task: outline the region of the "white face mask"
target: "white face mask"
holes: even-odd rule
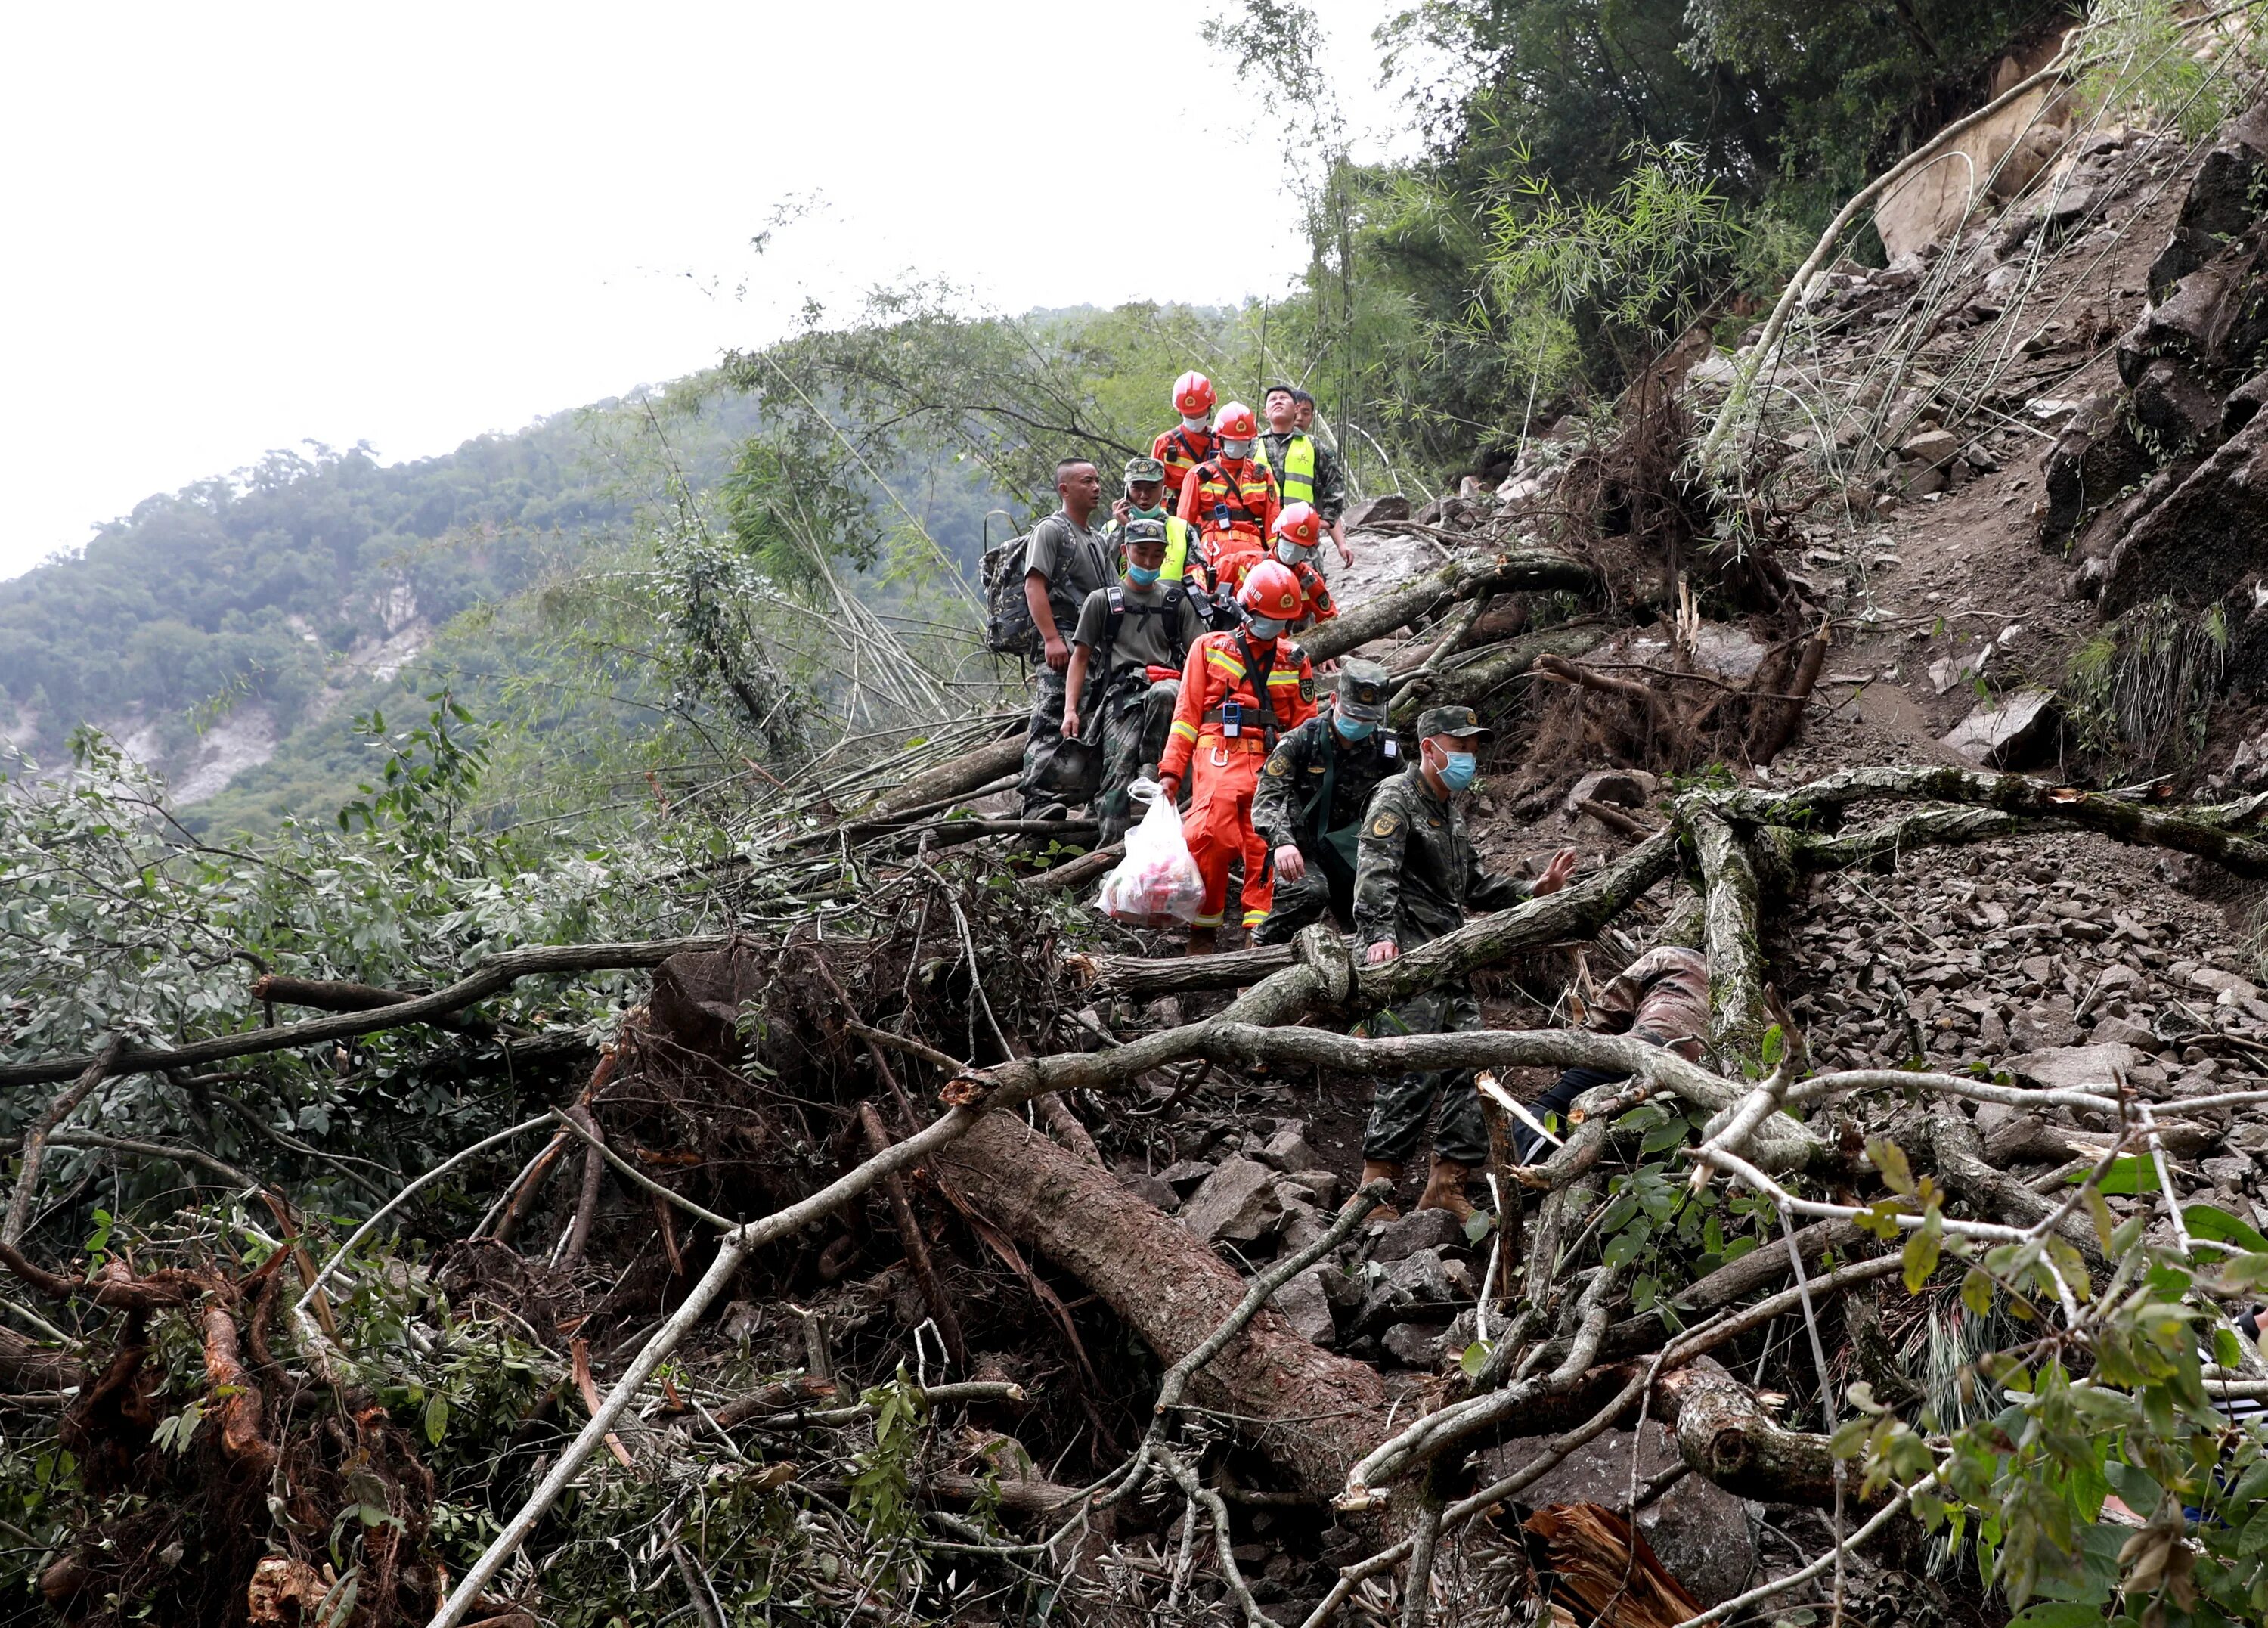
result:
[[[1241,439],[1224,439],[1221,443],[1221,451],[1224,456],[1234,460],[1248,459],[1252,453],[1254,443],[1250,438]]]
[[[1276,547],[1277,558],[1288,566],[1307,562],[1312,559],[1314,552],[1313,549],[1302,546],[1285,539],[1278,539]]]
[[[1182,419],[1182,427],[1192,431],[1204,431],[1208,427],[1209,420],[1204,416],[1194,416],[1184,415]]]

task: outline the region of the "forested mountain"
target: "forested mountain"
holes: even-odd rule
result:
[[[671,485],[707,494],[728,475],[758,419],[754,399],[709,377],[546,417],[516,432],[482,435],[443,455],[387,465],[367,446],[271,452],[250,467],[145,500],[75,553],[0,584],[0,740],[16,758],[49,766],[68,759],[73,731],[92,725],[169,777],[175,807],[198,829],[268,828],[285,814],[328,819],[372,768],[373,746],[351,726],[358,717],[409,712],[435,684],[452,684],[497,707],[504,686],[541,683],[552,647],[510,639],[496,627],[496,610],[546,581],[565,578],[619,550]],[[956,559],[974,567],[983,508],[976,497],[917,478],[909,486],[925,527]]]

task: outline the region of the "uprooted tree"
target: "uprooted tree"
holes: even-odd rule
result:
[[[0,1067],[32,1115],[0,1243],[19,1302],[1,1357],[35,1452],[10,1454],[11,1528],[47,1554],[37,1587],[68,1620],[604,1621],[652,1590],[719,1624],[774,1604],[799,1617],[1103,1617],[1167,1603],[1266,1619],[1249,1523],[1296,1549],[1326,1529],[1359,1539],[1307,1622],[1432,1597],[1501,1604],[1540,1588],[1596,1614],[1594,1573],[1643,1569],[1664,1622],[1699,1606],[1630,1534],[1657,1477],[1615,1511],[1587,1505],[1523,1524],[1522,1491],[1601,1433],[1649,1418],[1668,1427],[1681,1470],[1757,1501],[1830,1511],[1838,1544],[1759,1595],[1831,1587],[1836,1557],[1907,1521],[1986,1535],[2007,1595],[2020,1602],[2093,1517],[2085,1487],[2108,1475],[2145,1525],[2112,1572],[2130,1598],[2242,1616],[2260,1579],[2258,1448],[2213,1410],[2268,1391],[2257,1356],[2227,1328],[2268,1262],[2166,1199],[2117,1222],[2102,1197],[2217,1135],[2257,1092],[2156,1103],[2115,1080],[2055,1090],[1916,1070],[1807,1073],[1800,1035],[1775,1019],[1759,917],[1792,908],[1808,875],[2029,829],[2088,829],[2268,877],[2253,804],[2170,811],[2008,776],[1882,769],[1776,792],[1695,789],[1665,806],[1666,825],[1563,893],[1484,918],[1382,969],[1358,969],[1336,933],[1190,964],[1098,950],[1066,929],[1064,893],[939,852],[916,814],[839,828],[865,884],[856,910],[771,929],[507,951],[423,993],[225,963],[249,1018],[180,1040],[145,1031]],[[1580,1066],[1627,1077],[1590,1091],[1540,1163],[1491,1171],[1506,1196],[1462,1359],[1417,1389],[1298,1331],[1269,1301],[1300,1275],[1354,1258],[1379,1192],[1360,1192],[1249,1277],[1112,1168],[1151,1140],[1234,1119],[1234,1094],[1294,1078],[1355,1095],[1386,1071]],[[250,1174],[210,1146],[134,1137],[109,1106],[311,1057],[325,1066],[482,1081],[540,1112],[370,1176],[386,1202],[342,1231],[343,1185]],[[1443,979],[1557,965],[1617,928],[1705,947],[1714,976],[1710,1062],[1565,1027],[1370,1039],[1347,1032],[1367,1014]],[[1973,1367],[2007,1405],[1957,1428],[1887,1371],[1837,1384],[1785,1337],[1895,1279],[1910,1293],[1953,1293],[2006,1334]],[[72,1170],[171,1170],[202,1191],[112,1210],[77,1249],[38,1223]],[[653,976],[577,1029],[542,1024],[575,982],[647,967]],[[747,897],[800,898],[794,831],[720,884]],[[2041,1115],[2036,1138],[1996,1161],[1956,1105],[1968,1101]],[[1498,1441],[1550,1441],[1491,1470]]]

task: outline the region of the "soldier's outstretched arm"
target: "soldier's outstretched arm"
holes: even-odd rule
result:
[[[1395,932],[1408,833],[1408,817],[1388,782],[1373,793],[1358,839],[1357,873],[1352,901],[1358,944],[1365,947],[1365,960],[1373,963],[1392,959],[1399,953]]]

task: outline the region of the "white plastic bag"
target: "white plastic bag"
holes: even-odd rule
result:
[[[1096,904],[1112,918],[1134,924],[1161,926],[1189,923],[1198,914],[1204,883],[1184,837],[1180,811],[1155,781],[1138,778],[1128,790],[1134,801],[1148,804],[1143,819],[1127,832],[1124,858],[1104,880]]]

